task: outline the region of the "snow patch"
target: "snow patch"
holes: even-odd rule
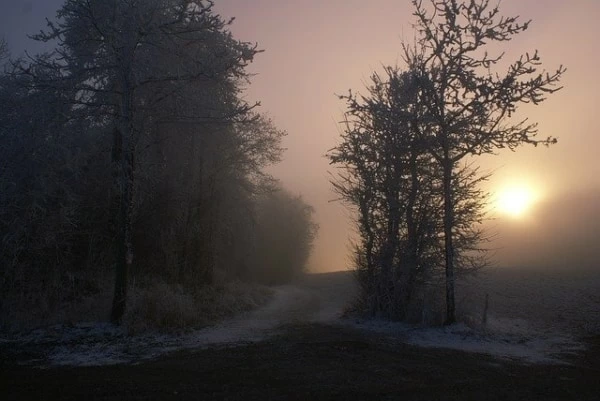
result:
[[[338,318],[345,304],[345,299],[338,299],[337,303],[324,299],[329,295],[317,289],[288,285],[275,288],[273,300],[263,307],[227,320],[217,325],[177,335],[153,333],[131,336],[119,327],[106,323],[85,323],[74,325],[59,325],[37,330],[9,341],[14,343],[16,348],[22,347],[36,350],[44,355],[44,360],[30,359],[21,362],[38,366],[94,366],[127,363],[136,363],[163,355],[178,350],[206,348],[212,346],[234,346],[262,341],[281,332],[282,327],[290,324],[304,322],[323,322]]]
[[[387,335],[391,339],[418,346],[436,348],[444,348],[476,353],[487,354],[501,359],[514,360],[522,363],[541,364],[567,364],[563,357],[585,350],[585,345],[572,336],[560,333],[540,333],[531,328],[527,321],[520,319],[490,319],[486,330],[475,330],[463,324],[457,324],[441,327],[425,327],[401,323],[378,320],[359,320],[345,322],[354,327]]]

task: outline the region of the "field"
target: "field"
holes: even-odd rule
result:
[[[578,337],[600,334],[600,272],[589,271],[547,271],[520,269],[497,269],[481,272],[478,276],[465,280],[459,287],[459,300],[472,305],[464,305],[465,309],[480,311],[485,302],[485,294],[489,294],[489,309],[491,330],[501,330],[503,322],[509,325],[519,323],[539,334],[568,334]]]

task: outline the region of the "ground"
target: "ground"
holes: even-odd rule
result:
[[[123,365],[98,367],[37,369],[26,367],[4,366],[0,386],[3,400],[291,400],[437,400],[598,400],[600,392],[599,341],[596,348],[573,360],[571,365],[525,365],[484,355],[442,349],[424,348],[394,342],[368,332],[319,324],[288,327],[284,335],[254,344],[180,352],[136,365]]]
[[[547,342],[547,359],[538,359],[539,353],[523,354],[502,351],[521,350],[518,345],[540,343],[532,338],[497,337],[482,338],[465,329],[437,332],[454,339],[446,344],[461,349],[472,349],[459,342],[484,344],[480,349],[486,353],[416,345],[418,338],[431,336],[431,329],[376,325],[370,330],[364,322],[334,319],[334,311],[351,295],[341,280],[321,277],[280,293],[281,297],[263,310],[188,338],[180,349],[144,359],[136,352],[129,354],[138,356],[119,364],[99,366],[57,366],[47,359],[58,346],[42,342],[3,342],[0,348],[0,392],[3,400],[317,400],[323,399],[368,400],[600,400],[600,336],[590,336],[578,339],[580,348],[562,350]],[[237,341],[231,335],[222,342],[214,341],[215,333],[231,332],[237,330]],[[205,345],[190,346],[190,338],[204,341]],[[72,358],[70,365],[82,365],[81,358]],[[285,318],[274,318],[283,311]],[[255,326],[244,327],[251,321]]]

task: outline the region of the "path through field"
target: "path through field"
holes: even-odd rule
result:
[[[265,340],[284,331],[286,327],[292,325],[318,323],[330,324],[337,321],[347,305],[355,296],[356,288],[352,275],[347,273],[308,275],[293,284],[274,287],[274,294],[272,300],[258,309],[226,320],[217,325],[177,335],[154,333],[130,336],[122,329],[106,323],[85,323],[72,326],[60,325],[38,330],[12,339],[0,339],[0,351],[11,354],[11,358],[22,364],[37,366],[95,366],[122,363],[137,363],[179,350],[204,348],[214,346],[241,345]]]
[[[356,295],[356,286],[351,273],[346,272],[308,275],[293,284],[278,286],[274,288],[274,295],[272,300],[264,306],[256,310],[225,321],[217,326],[205,329],[194,333],[192,341],[199,345],[217,344],[258,341],[279,333],[283,329],[290,325],[317,323],[331,324],[338,321],[346,308],[352,301]]]
[[[237,346],[265,341],[277,336],[287,335],[295,326],[328,325],[343,333],[348,330],[358,330],[368,335],[378,335],[393,343],[462,350],[527,363],[562,363],[585,350],[585,342],[581,339],[600,334],[600,302],[598,298],[600,279],[594,275],[580,279],[540,274],[506,271],[492,273],[461,284],[458,288],[459,304],[477,318],[484,294],[490,294],[489,319],[486,327],[458,324],[448,327],[429,328],[416,325],[355,318],[341,319],[341,315],[356,296],[357,287],[351,272],[344,272],[308,275],[293,284],[275,287],[272,300],[259,309],[226,320],[217,325],[177,335],[161,334],[157,333],[129,336],[120,328],[104,323],[79,324],[74,326],[57,326],[33,332],[15,339],[0,339],[0,351],[12,353],[12,360],[31,366],[92,366],[125,363],[141,363],[175,351]]]

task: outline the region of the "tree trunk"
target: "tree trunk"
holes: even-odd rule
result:
[[[128,274],[130,270],[133,259],[132,240],[132,220],[133,198],[133,152],[129,144],[124,152],[120,182],[121,189],[120,206],[119,226],[117,238],[117,255],[115,275],[115,283],[111,317],[111,321],[116,324],[120,324],[126,309]]]
[[[397,189],[392,187],[387,194],[388,212],[386,240],[381,259],[381,277],[379,281],[380,287],[380,296],[384,299],[389,300],[389,304],[383,306],[383,312],[387,315],[394,318],[398,317],[399,312],[395,292],[398,275],[394,265],[394,257],[396,256],[399,246],[400,207],[398,197],[399,197]],[[392,178],[392,182],[397,181]]]
[[[186,184],[187,192],[186,203],[182,207],[186,208],[187,215],[182,236],[183,249],[179,261],[179,265],[178,280],[181,285],[188,284],[187,280],[189,280],[188,274],[191,270],[190,266],[198,266],[198,261],[195,257],[200,247],[197,241],[199,236],[194,228],[198,223],[199,218],[196,211],[198,208],[199,198],[196,194],[195,189],[200,187],[199,191],[202,191],[202,170],[203,156],[198,160],[196,153],[196,135],[191,133],[190,137],[188,161],[188,168],[190,169],[189,180]],[[198,162],[199,171],[194,162]]]
[[[121,191],[120,200],[120,212],[118,225],[117,246],[117,254],[115,270],[115,282],[111,317],[111,321],[116,324],[120,324],[126,311],[128,276],[133,261],[132,234],[133,193],[134,179],[134,131],[131,107],[132,103],[132,90],[129,85],[128,74],[124,74],[122,85],[123,89],[121,99],[121,130],[122,145],[120,174],[118,178]]]
[[[408,196],[406,211],[407,241],[407,246],[405,259],[403,263],[404,267],[403,272],[405,276],[405,288],[403,296],[403,302],[404,318],[406,319],[414,288],[416,279],[418,259],[418,232],[414,215],[414,209],[416,204],[416,200],[419,189],[417,162],[416,155],[413,153],[410,160],[411,186]]]
[[[454,164],[446,154],[443,164],[443,186],[444,208],[444,217],[443,221],[444,225],[445,261],[446,289],[446,319],[444,323],[446,325],[452,324],[456,321],[455,310],[454,275],[454,253],[453,236],[454,214],[454,207],[452,185],[452,177]]]
[[[364,255],[366,270],[366,277],[362,277],[364,289],[366,291],[369,313],[372,317],[376,314],[380,304],[377,292],[377,279],[375,269],[374,253],[375,239],[370,214],[370,199],[371,197],[369,193],[363,193],[359,200],[360,224],[364,241]],[[371,190],[365,187],[365,192]]]
[[[398,203],[397,194],[394,193],[388,196],[388,211],[387,232],[386,245],[383,253],[382,262],[382,268],[386,280],[391,278],[394,266],[394,256],[396,255],[399,245],[399,236],[400,212]]]

